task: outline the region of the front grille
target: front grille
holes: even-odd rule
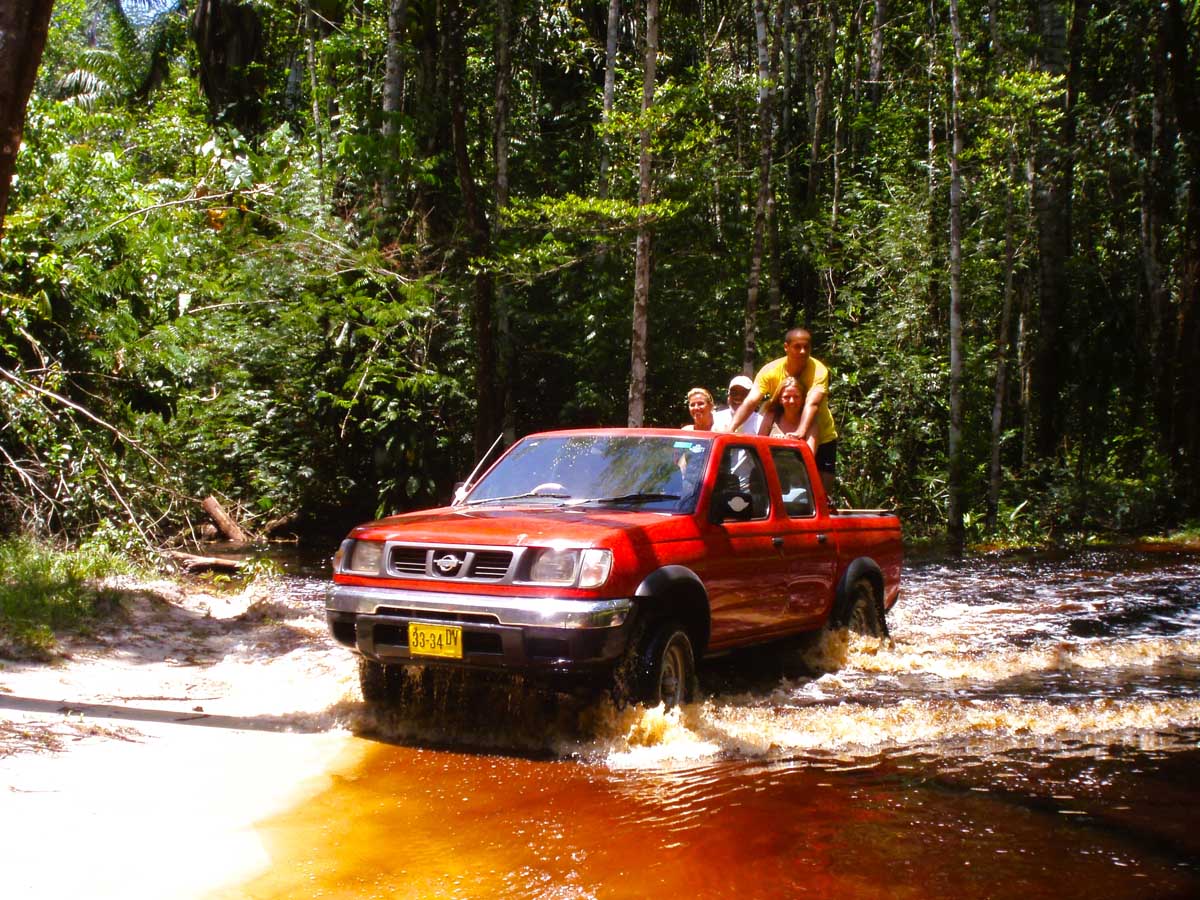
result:
[[[406,547],[392,547],[390,565],[392,570],[399,575],[416,576],[424,576],[426,572],[426,550],[422,548]]]
[[[497,582],[509,580],[514,569],[514,560],[521,551],[516,550],[443,546],[389,545],[387,573],[395,577],[428,580],[471,580]]]
[[[498,580],[504,578],[508,571],[512,558],[512,553],[507,551],[477,551],[474,557],[470,573],[472,577]]]

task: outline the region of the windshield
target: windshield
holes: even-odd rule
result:
[[[712,442],[704,438],[680,438],[668,436],[580,435],[572,436],[542,436],[523,439],[471,490],[464,503],[468,506],[533,502],[557,506],[627,506],[658,511],[686,513],[694,510]]]

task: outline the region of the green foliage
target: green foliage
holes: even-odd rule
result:
[[[515,431],[626,421],[640,130],[651,129],[655,197],[640,213],[653,229],[647,422],[683,423],[682,393],[696,383],[719,393],[741,362],[760,155],[754,24],[750,6],[665,7],[655,105],[643,114],[639,11],[627,10],[617,50],[615,109],[602,123],[605,6],[516,3],[512,39],[507,209],[495,208],[495,6],[446,22],[437,5],[408,4],[403,110],[382,126],[388,4],[296,6],[253,4],[261,26],[261,126],[246,136],[214,124],[183,14],[88,0],[62,0],[32,103],[0,255],[0,493],[5,524],[78,535],[105,521],[136,546],[194,530],[197,498],[217,493],[252,530],[287,512],[336,530],[352,518],[439,502],[474,463],[477,279],[496,284],[493,341]],[[1021,394],[1039,328],[1039,240],[1034,189],[1046,136],[1065,132],[1065,82],[1034,64],[1040,44],[1023,9],[965,6],[963,76],[965,503],[972,540],[1018,542],[1085,529],[1136,528],[1172,512],[1178,459],[1165,454],[1153,402],[1155,336],[1177,311],[1169,301],[1157,323],[1146,300],[1142,196],[1154,160],[1164,173],[1160,237],[1164,284],[1175,297],[1187,175],[1168,146],[1152,159],[1154,12],[1148,8],[1087,16],[1074,100],[1072,247],[1063,313],[1062,442],[1050,459],[1028,456],[1039,385]],[[927,4],[888,4],[881,85],[867,81],[866,6],[831,21],[787,12],[771,28],[791,43],[777,81],[772,170],[777,257],[768,242],[756,327],[759,365],[776,356],[784,327],[806,324],[833,376],[831,399],[841,438],[839,494],[854,505],[897,507],[911,533],[942,529],[947,502],[949,33]],[[984,534],[994,383],[1001,349],[1010,367],[1000,447],[1004,474],[996,534]],[[488,239],[467,218],[459,149],[472,176]],[[463,85],[463,146],[450,123],[450,84]],[[1006,296],[1013,307],[1009,333],[1000,334]]]
[[[25,538],[0,539],[0,656],[48,658],[56,647],[56,634],[82,631],[111,609],[113,597],[98,585],[103,578],[128,571],[128,565],[121,554],[100,542],[86,544],[71,550],[60,549]]]

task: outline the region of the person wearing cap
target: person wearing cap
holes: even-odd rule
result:
[[[714,431],[728,431],[734,415],[743,404],[753,389],[754,385],[753,381],[745,375],[740,374],[733,377],[729,382],[726,398],[729,405],[718,410],[714,413]],[[751,406],[749,414],[738,430],[742,433],[751,434],[757,434],[760,426],[762,417],[760,413]]]
[[[742,404],[733,414],[728,426],[719,430],[736,431],[765,399],[773,398],[786,378],[793,377],[804,391],[805,400],[799,427],[790,436],[807,441],[812,449],[827,493],[832,491],[835,476],[838,433],[828,404],[829,372],[825,365],[811,356],[812,336],[805,328],[792,328],[785,336],[785,356],[774,360],[762,367],[756,375],[753,388]]]

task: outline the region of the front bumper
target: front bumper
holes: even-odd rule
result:
[[[326,615],[334,639],[366,657],[388,664],[444,665],[534,671],[571,672],[610,667],[626,648],[634,604],[626,598],[591,601],[545,597],[496,597],[342,585],[333,584],[326,591]],[[410,654],[408,643],[408,623],[455,624],[463,629],[463,657],[451,660]]]

